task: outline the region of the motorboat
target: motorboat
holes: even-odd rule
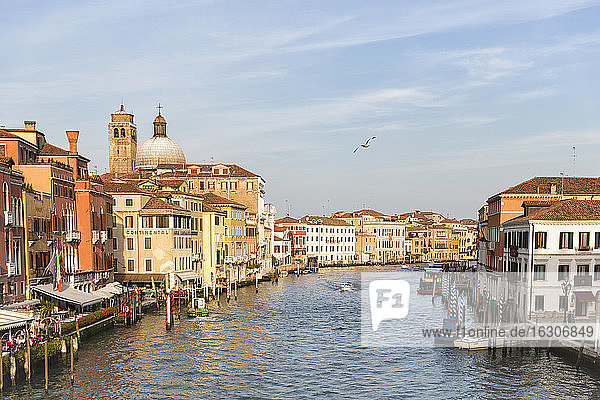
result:
[[[430,295],[441,295],[442,291],[441,278],[443,271],[441,268],[429,268],[425,269],[423,278],[420,278],[419,288],[417,290],[417,294]]]
[[[355,287],[353,283],[351,282],[346,282],[340,287],[340,291],[345,292],[354,291],[355,289]]]
[[[194,297],[188,309],[188,317],[192,318],[199,317],[206,317],[209,313],[206,307],[206,303],[204,298],[200,297]]]
[[[284,277],[288,276],[288,271],[285,270],[280,272],[280,277]]]

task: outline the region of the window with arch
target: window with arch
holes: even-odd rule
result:
[[[125,137],[125,129],[123,128],[121,128],[121,137]]]
[[[114,128],[114,137],[117,138],[119,137],[119,132],[118,128]]]
[[[7,183],[5,181],[3,184],[3,192],[4,206],[4,210],[6,211],[10,210],[10,205],[9,188]]]

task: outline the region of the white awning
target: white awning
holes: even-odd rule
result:
[[[81,291],[73,288],[66,283],[62,285],[62,290],[60,291],[53,289],[53,285],[49,284],[32,286],[33,290],[43,295],[68,303],[84,307],[99,303],[103,301],[103,297],[94,294]]]
[[[5,330],[19,328],[26,326],[27,323],[33,321],[33,318],[21,313],[5,310],[0,310],[0,330]]]
[[[195,271],[191,270],[187,271],[181,271],[175,272],[175,275],[182,281],[187,281],[191,280],[200,279],[200,277]]]

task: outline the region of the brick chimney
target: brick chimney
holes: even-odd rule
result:
[[[29,131],[35,131],[36,129],[36,121],[24,121],[25,129]]]
[[[79,134],[79,131],[66,131],[66,133],[70,146],[69,152],[74,155],[78,154],[77,146]]]

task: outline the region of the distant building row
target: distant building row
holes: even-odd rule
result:
[[[290,217],[278,219],[274,229],[290,241],[290,258],[299,262],[327,264],[372,263],[437,262],[477,259],[477,221],[448,219],[439,214],[431,212],[414,212],[391,216],[372,210],[361,210],[352,212],[336,212],[330,217],[306,216],[298,219]]]

